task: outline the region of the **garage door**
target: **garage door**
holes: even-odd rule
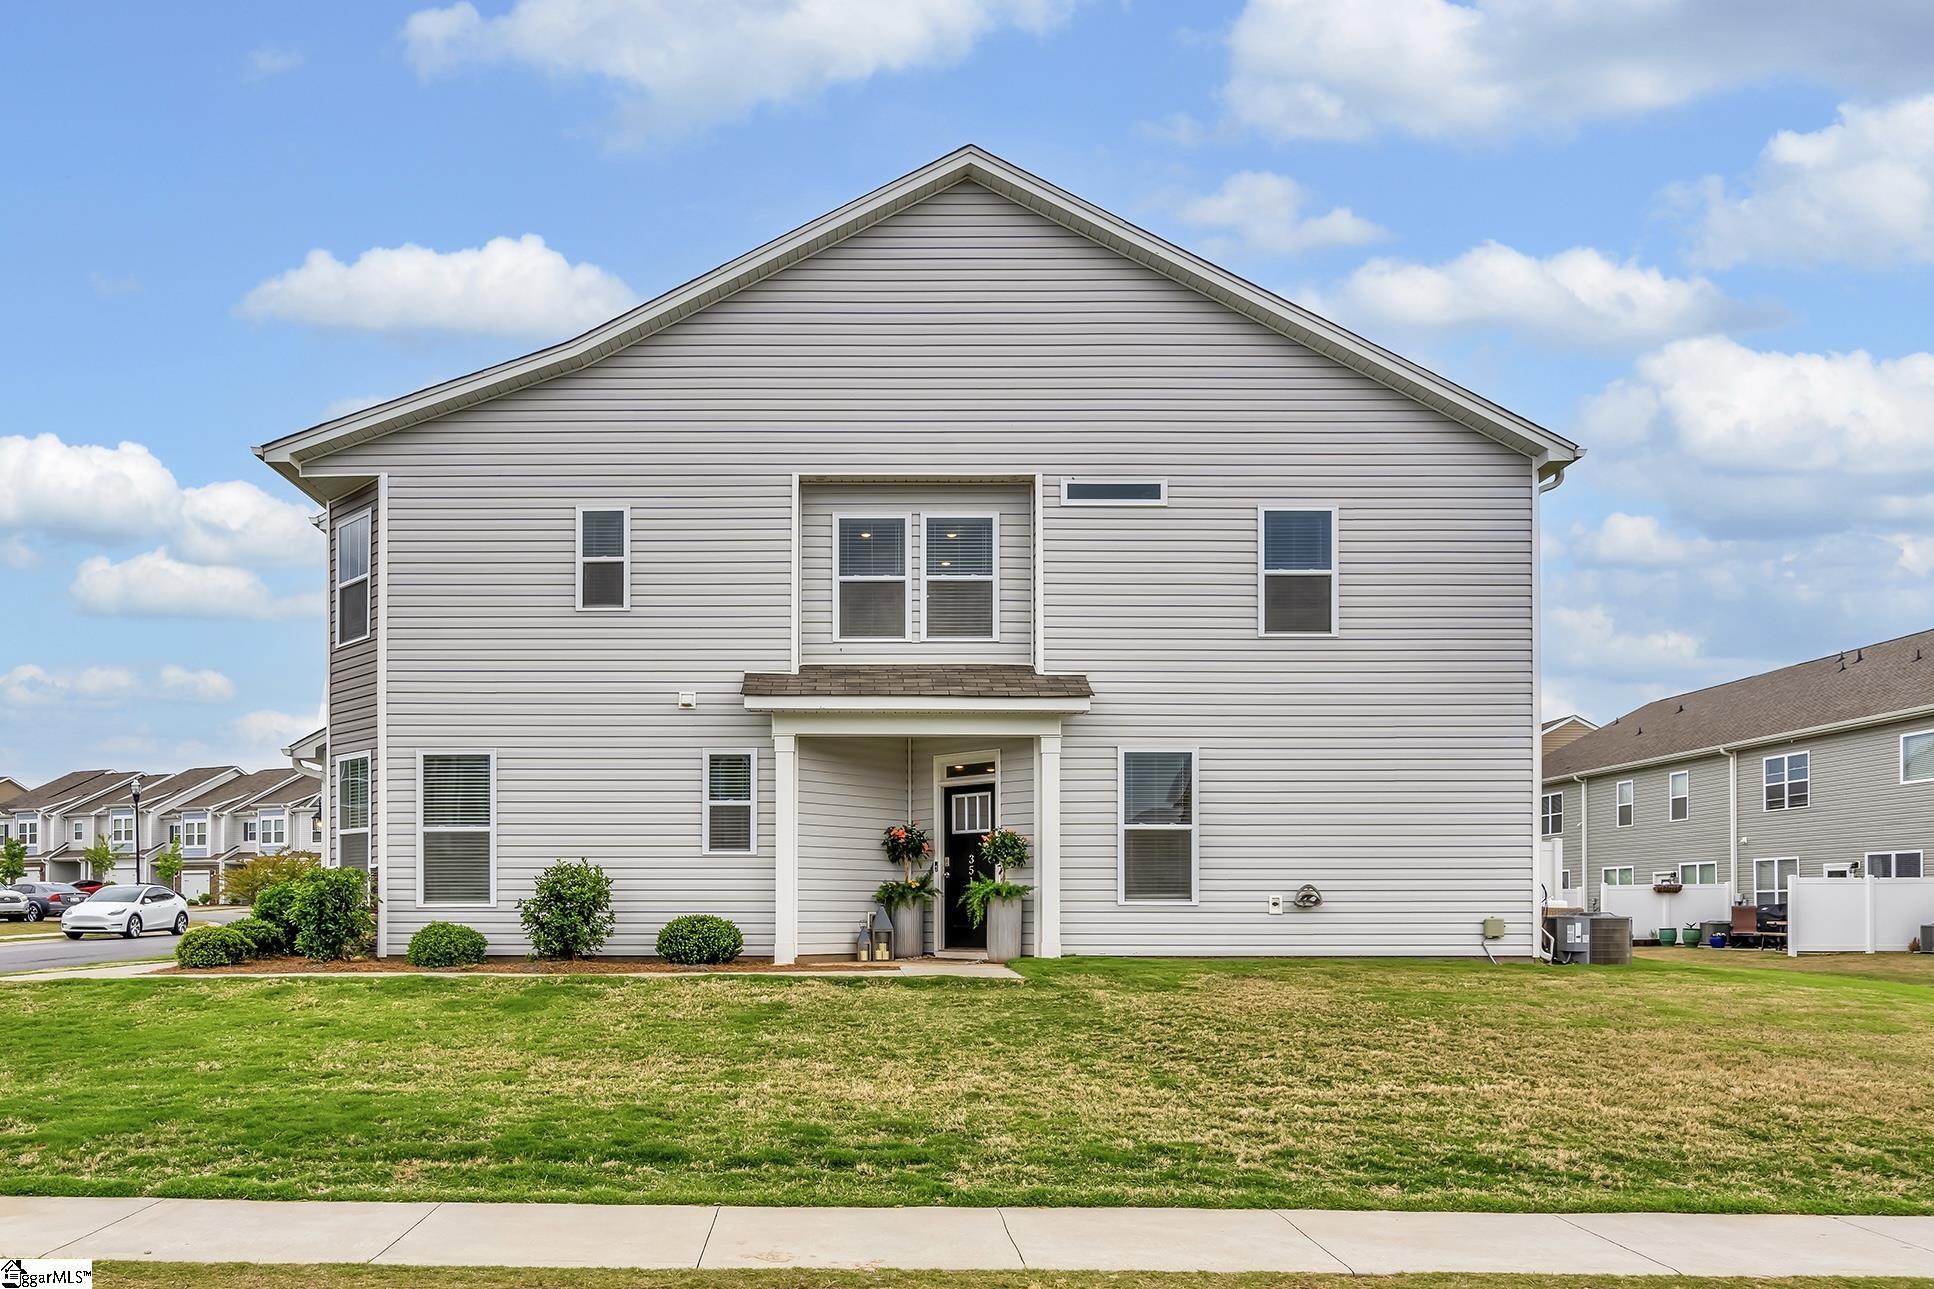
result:
[[[136,868],[133,861],[117,862],[113,867],[109,880],[115,884],[134,884],[137,880]]]
[[[179,888],[185,898],[193,900],[210,892],[211,874],[206,870],[185,870],[180,875]]]

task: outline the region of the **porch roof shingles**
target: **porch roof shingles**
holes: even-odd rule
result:
[[[1026,666],[991,664],[884,664],[862,665],[813,664],[802,666],[798,672],[745,673],[742,693],[748,697],[1034,698],[1092,698],[1092,691],[1086,676],[1041,674]]]

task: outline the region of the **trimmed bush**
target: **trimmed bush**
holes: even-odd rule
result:
[[[285,942],[293,941],[296,929],[291,915],[297,891],[297,881],[289,880],[267,887],[254,895],[252,917],[271,923],[282,931]]]
[[[739,928],[729,920],[709,915],[687,915],[673,919],[659,933],[656,944],[658,954],[667,961],[684,965],[706,965],[730,963],[739,957],[743,949],[743,937]]]
[[[611,908],[611,881],[602,868],[581,860],[554,864],[540,875],[530,898],[519,901],[520,919],[532,945],[532,958],[572,959],[596,953],[616,924]]]
[[[217,967],[247,962],[254,956],[250,940],[231,926],[206,926],[188,930],[176,944],[175,955],[177,965],[184,967]]]
[[[227,928],[243,936],[251,944],[251,957],[263,957],[286,953],[288,946],[287,935],[281,926],[260,917],[249,916],[227,924]]]
[[[278,854],[261,855],[224,874],[223,882],[224,892],[232,902],[256,904],[261,894],[274,886],[297,880],[321,866],[317,855],[304,852],[283,852]]]
[[[483,962],[488,942],[483,934],[466,926],[445,922],[432,922],[419,929],[409,940],[406,958],[412,965],[428,968],[439,968],[472,965]]]
[[[316,869],[294,883],[295,893],[288,915],[295,928],[293,946],[298,953],[315,961],[340,960],[363,948],[374,934],[374,920],[369,908],[365,876],[359,869]]]

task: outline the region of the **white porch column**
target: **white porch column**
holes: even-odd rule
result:
[[[1036,854],[1037,870],[1035,945],[1037,956],[1055,958],[1061,956],[1061,923],[1059,877],[1060,864],[1061,788],[1060,757],[1062,737],[1058,734],[1044,734],[1037,737],[1036,762],[1038,821]]]
[[[775,733],[775,862],[774,963],[787,964],[795,962],[798,954],[798,891],[799,873],[798,850],[798,781],[796,735]]]

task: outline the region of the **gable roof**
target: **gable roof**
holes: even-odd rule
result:
[[[236,770],[235,766],[214,766],[197,768],[159,776],[141,775],[141,795],[150,807],[159,806],[173,797],[196,790],[213,779]],[[120,790],[103,800],[93,803],[93,810],[131,807],[133,803],[133,780]]]
[[[10,802],[5,809],[12,812],[34,812],[103,793],[133,777],[133,772],[94,769],[71,772],[39,786]]]
[[[1550,779],[1775,739],[1791,733],[1888,717],[1905,717],[1934,708],[1934,629],[1652,702],[1559,748],[1544,758],[1544,777]]]
[[[974,145],[965,146],[573,339],[312,427],[255,448],[255,454],[316,501],[326,502],[354,483],[304,475],[304,466],[331,453],[587,366],[948,188],[969,180],[1040,214],[1474,430],[1535,459],[1541,474],[1554,474],[1583,454],[1576,444],[1357,335],[1121,219]]]
[[[286,781],[305,777],[292,768],[285,767],[252,772],[213,786],[176,804],[172,811],[211,809],[245,804],[282,786]]]

